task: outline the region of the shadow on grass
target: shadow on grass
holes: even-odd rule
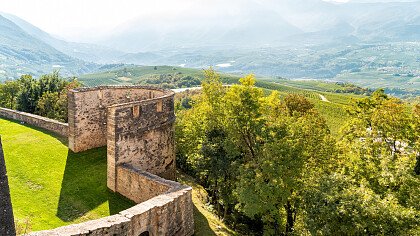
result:
[[[68,152],[65,170],[62,183],[57,212],[56,216],[64,221],[69,222],[79,218],[108,200],[109,204],[109,215],[115,214],[134,205],[135,203],[117,193],[110,192],[106,185],[107,166],[106,155],[106,148],[102,147],[79,153],[73,153],[70,149]]]
[[[195,231],[194,235],[198,236],[203,235],[215,236],[216,235],[213,230],[212,230],[208,221],[206,217],[199,211],[195,205],[194,206],[194,217]]]

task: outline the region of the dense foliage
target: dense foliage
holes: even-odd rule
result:
[[[66,80],[60,77],[58,71],[56,71],[51,74],[41,76],[38,80],[29,75],[23,75],[18,80],[8,81],[0,85],[0,106],[43,116],[61,121],[67,122],[67,91],[82,85],[75,79]]]
[[[218,75],[209,69],[202,84],[202,93],[191,98],[183,98],[178,106],[176,132],[178,166],[196,177],[209,193],[209,201],[214,207],[216,213],[236,229],[248,234],[285,235],[299,234],[344,235],[405,235],[420,233],[420,203],[419,110],[419,105],[415,106],[413,111],[403,102],[387,96],[382,90],[378,90],[369,97],[357,101],[349,111],[351,118],[342,128],[341,134],[337,137],[331,135],[327,123],[306,98],[294,93],[283,98],[275,91],[266,97],[262,89],[256,87],[253,76],[242,77],[239,84],[228,87],[223,87]]]

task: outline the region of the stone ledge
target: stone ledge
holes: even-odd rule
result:
[[[85,92],[98,90],[111,89],[136,89],[153,90],[162,92],[165,94],[176,94],[172,90],[160,88],[152,86],[142,85],[102,85],[104,86],[88,87],[83,87],[70,90],[72,92]]]
[[[69,127],[67,123],[63,123],[52,119],[28,113],[10,109],[0,107],[0,117],[5,117],[5,118],[17,120],[37,127],[45,129],[61,136],[67,137],[68,135],[68,131]]]

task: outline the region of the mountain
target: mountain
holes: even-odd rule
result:
[[[222,7],[220,1],[212,1],[209,6],[204,5],[195,10],[189,9],[162,17],[156,18],[148,18],[142,17],[126,23],[113,31],[112,35],[98,43],[108,45],[117,49],[134,53],[142,51],[154,51],[166,49],[201,47],[217,48],[242,47],[256,47],[262,45],[269,45],[285,37],[303,32],[285,20],[282,16],[263,5],[252,1],[247,2],[247,4],[233,4],[228,1],[224,1]],[[219,6],[217,10],[215,6]]]
[[[115,29],[109,37],[98,41],[98,43],[132,53],[152,51],[195,48],[208,47],[206,48],[226,49],[237,47],[251,48],[268,46],[314,44],[319,45],[333,43],[337,44],[381,42],[414,41],[420,40],[420,2],[379,2],[375,3],[351,2],[339,4],[317,0],[263,0],[245,1],[235,0],[231,2],[215,0],[206,5],[203,1],[181,11],[161,17],[142,17],[126,23]]]
[[[39,74],[49,73],[55,69],[59,69],[63,75],[74,75],[89,72],[96,66],[71,57],[61,52],[44,42],[30,35],[11,21],[0,15],[0,80],[18,77],[23,74],[41,75]]]
[[[101,63],[111,63],[115,61],[120,56],[124,55],[124,53],[111,48],[105,46],[101,46],[93,44],[85,43],[80,43],[68,42],[57,38],[52,36],[51,35],[17,16],[5,13],[0,13],[6,18],[14,23],[27,33],[37,39],[53,47],[59,51],[63,53],[72,57],[80,59],[88,62]]]

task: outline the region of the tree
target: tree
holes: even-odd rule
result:
[[[61,117],[58,110],[59,110],[60,106],[59,102],[60,96],[58,92],[47,92],[42,95],[37,104],[37,112],[39,115],[53,119],[60,119]]]
[[[353,117],[342,130],[342,138],[338,143],[339,157],[337,161],[337,172],[323,177],[320,182],[309,191],[305,200],[308,204],[306,211],[308,215],[305,222],[309,230],[314,234],[329,234],[408,235],[420,233],[418,214],[420,214],[420,178],[415,172],[416,155],[418,151],[414,141],[417,134],[413,128],[416,121],[412,119],[405,104],[398,100],[387,96],[380,90],[373,93],[371,97],[357,101],[351,112]]]
[[[194,169],[194,173],[203,185],[208,189],[211,203],[215,205],[219,214],[226,217],[228,212],[234,205],[232,194],[232,180],[235,176],[235,172],[232,166],[236,156],[229,151],[230,142],[227,131],[226,122],[225,109],[223,100],[226,92],[220,81],[220,77],[211,69],[204,71],[205,77],[202,83],[202,94],[193,104],[192,109],[179,111],[176,128],[178,149],[178,156],[179,164],[188,170],[190,165]]]
[[[298,94],[288,94],[285,98],[285,103],[287,108],[289,112],[289,115],[292,116],[294,112],[303,113],[305,113],[310,110],[315,106],[310,102],[303,96]]]
[[[41,97],[44,93],[48,92],[52,93],[57,92],[61,92],[66,86],[68,82],[60,77],[59,73],[56,69],[53,73],[41,76],[38,81],[39,87],[38,91],[39,93],[39,97]]]
[[[16,81],[18,81],[20,88],[20,92],[17,99],[17,108],[18,110],[30,113],[34,113],[36,108],[36,105],[40,95],[39,89],[39,85],[35,79],[30,75],[23,75]]]
[[[16,101],[20,88],[19,89],[19,84],[15,81],[6,81],[4,84],[0,84],[0,106],[2,106],[6,107],[10,109],[15,109],[16,105]]]
[[[287,95],[283,101],[276,91],[265,97],[262,90],[254,86],[255,80],[252,75],[240,79],[240,84],[229,87],[223,87],[217,74],[212,70],[207,70],[202,85],[202,94],[191,99],[191,109],[178,109],[176,125],[177,158],[182,168],[195,176],[209,193],[211,204],[215,206],[217,214],[239,223],[248,216],[264,227],[264,234],[271,235],[313,234],[327,235],[342,234],[366,234],[415,235],[420,233],[419,223],[420,197],[419,131],[420,105],[415,106],[412,114],[404,103],[385,94],[383,90],[375,91],[370,97],[359,100],[348,110],[352,117],[344,127],[338,141],[332,137],[325,121],[305,97],[298,95]]]
[[[334,140],[330,137],[328,128],[324,120],[316,112],[308,112],[299,116],[292,116],[278,104],[274,104],[282,114],[272,121],[267,132],[268,136],[265,140],[260,156],[245,164],[241,169],[241,177],[237,186],[237,193],[240,207],[247,216],[261,217],[265,225],[264,232],[269,235],[292,234],[295,230],[295,224],[299,217],[303,217],[304,202],[301,202],[306,190],[312,187],[314,183],[324,172],[328,171],[334,147]]]
[[[17,109],[21,111],[27,112],[44,116],[62,121],[67,123],[67,94],[68,90],[81,86],[81,84],[75,77],[68,81],[60,77],[57,71],[55,71],[51,74],[41,76],[39,80],[36,80],[29,75],[24,75],[15,82],[19,85],[19,92],[17,98]]]
[[[228,125],[231,136],[236,144],[245,155],[246,160],[255,159],[258,155],[259,149],[262,142],[262,132],[264,128],[264,118],[261,113],[261,101],[263,98],[263,90],[255,87],[255,79],[253,75],[249,75],[240,79],[240,85],[234,85],[229,88],[225,98],[227,118]]]

